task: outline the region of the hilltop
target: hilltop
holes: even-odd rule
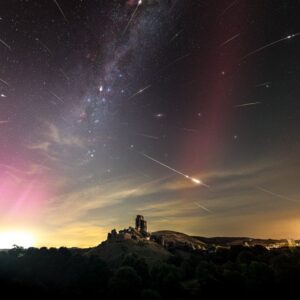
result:
[[[183,257],[189,257],[192,253],[199,252],[215,251],[219,248],[228,248],[235,246],[253,247],[258,245],[269,249],[290,246],[292,242],[284,239],[280,240],[270,239],[255,239],[247,237],[206,237],[192,236],[179,232],[168,230],[164,230],[153,232],[147,231],[147,222],[142,215],[137,215],[135,222],[135,227],[131,227],[118,231],[114,229],[108,234],[107,239],[99,245],[86,251],[85,255],[90,256],[96,256],[114,265],[118,265],[127,255],[135,255],[145,260],[147,263],[152,264],[158,261],[166,261],[175,255]],[[293,241],[294,246],[298,245],[298,241]]]
[[[156,242],[144,240],[144,241],[131,239],[133,240],[110,240],[102,242],[100,245],[92,249],[86,253],[87,256],[91,256],[95,255],[108,262],[117,265],[127,256],[133,254],[137,256],[146,260],[150,265],[156,261],[164,261],[168,259],[172,254],[167,250]]]

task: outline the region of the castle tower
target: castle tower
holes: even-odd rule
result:
[[[146,233],[147,231],[147,222],[148,221],[144,220],[142,222],[142,231]]]
[[[144,219],[145,218],[141,215],[137,215],[136,217],[135,224],[135,228],[137,231],[141,231],[142,223],[142,222]]]
[[[135,229],[140,232],[147,232],[147,222],[142,215],[138,215],[136,217],[135,224],[135,226],[136,224]]]

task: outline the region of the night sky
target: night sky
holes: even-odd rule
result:
[[[300,2],[291,0],[141,0],[1,0],[0,20],[0,229],[2,233],[21,232],[31,235],[36,246],[94,246],[103,240],[112,228],[122,229],[131,225],[136,214],[143,214],[148,221],[150,230],[168,229],[202,236],[239,236],[300,238],[300,17]]]

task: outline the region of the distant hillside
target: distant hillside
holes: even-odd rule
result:
[[[260,245],[266,247],[271,247],[275,245],[282,246],[287,246],[289,242],[285,239],[275,240],[277,239],[258,239],[246,237],[210,237],[212,238],[194,236],[193,238],[202,242],[210,246],[223,246],[228,247],[236,245],[251,246]]]
[[[137,215],[135,219],[135,227],[130,226],[122,230],[113,229],[108,233],[107,240],[103,242],[95,248],[88,249],[84,249],[81,253],[86,256],[97,256],[113,265],[117,265],[122,262],[127,255],[133,254],[144,259],[150,264],[156,261],[164,261],[176,254],[187,258],[192,252],[206,250],[213,250],[219,247],[230,247],[235,245],[250,246],[260,245],[269,248],[275,248],[287,246],[295,246],[297,242],[293,241],[268,239],[255,239],[247,237],[211,237],[211,238],[195,236],[190,236],[184,233],[167,230],[157,231],[151,233],[147,231],[147,222],[143,215]],[[80,250],[72,250],[76,252]]]
[[[175,248],[185,250],[183,249],[190,250],[203,250],[207,249],[207,246],[205,242],[193,237],[183,233],[173,231],[163,230],[165,231],[160,231],[154,232],[150,235],[153,237],[158,241],[163,244],[163,246],[169,249]]]
[[[115,263],[117,264],[123,260],[126,255],[135,254],[139,257],[144,258],[147,262],[151,264],[156,261],[162,261],[166,260],[175,254],[179,254],[185,256],[194,251],[213,249],[217,247],[229,247],[237,245],[246,246],[251,246],[260,245],[269,248],[275,248],[288,246],[289,242],[285,239],[278,240],[272,239],[255,239],[247,237],[206,237],[190,236],[183,233],[167,230],[159,231],[151,233],[146,239],[139,235],[136,231],[131,229],[131,234],[134,234],[135,239],[132,239],[121,231],[117,238],[111,238],[103,242],[99,246],[87,250],[84,255],[95,255],[112,264]]]

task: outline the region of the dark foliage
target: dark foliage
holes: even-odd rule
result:
[[[111,266],[96,257],[87,256],[80,252],[67,249],[43,248],[38,249],[32,248],[27,250],[17,247],[6,252],[0,252],[0,288],[3,295],[10,295],[10,297],[24,297],[39,298],[59,296],[78,298],[92,297],[96,299],[151,299],[155,300],[164,299],[251,299],[255,298],[270,299],[287,299],[289,295],[297,294],[297,286],[300,281],[300,248],[286,248],[276,249],[269,251],[261,247],[248,248],[237,246],[230,249],[221,249],[209,252],[195,252],[185,256],[175,255],[166,262],[157,263],[150,266],[143,259],[132,254],[128,254],[118,266]]]

